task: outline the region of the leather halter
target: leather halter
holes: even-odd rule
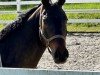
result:
[[[53,40],[59,38],[61,38],[65,40],[66,38],[62,35],[55,35],[49,38],[45,38],[47,37],[43,34],[42,29],[42,27],[41,27],[43,23],[42,19],[44,11],[42,12],[41,13],[42,9],[41,7],[40,13],[39,26],[40,24],[39,32],[41,36],[46,42],[46,47],[48,48],[49,52],[51,52],[49,48],[49,43]]]

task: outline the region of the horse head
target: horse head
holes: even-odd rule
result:
[[[42,37],[45,41],[47,47],[51,55],[53,56],[54,62],[59,64],[60,63],[64,63],[68,57],[69,55],[68,50],[66,48],[66,41],[65,43],[67,33],[66,32],[67,17],[63,9],[62,8],[62,7],[65,2],[65,0],[57,0],[59,1],[53,4],[50,0],[42,0],[42,4],[40,14],[40,18],[39,22],[40,26],[40,33]]]

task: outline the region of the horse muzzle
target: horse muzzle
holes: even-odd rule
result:
[[[60,64],[61,64],[65,63],[68,57],[69,57],[69,53],[67,49],[66,49],[62,52],[58,51],[60,50],[55,50],[55,52],[50,52],[53,57],[55,63]]]

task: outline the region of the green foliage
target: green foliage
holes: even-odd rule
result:
[[[68,3],[70,4],[65,4],[64,7],[64,9],[100,9],[100,3]]]

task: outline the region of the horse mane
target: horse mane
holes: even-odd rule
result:
[[[0,36],[0,40],[4,39],[6,37],[12,32],[15,30],[16,30],[20,27],[23,27],[25,25],[22,23],[26,22],[26,20],[30,17],[28,16],[32,15],[35,11],[41,4],[37,6],[36,6],[25,13],[18,16],[20,17],[16,18],[18,19],[13,22],[9,24],[2,30],[1,29]]]

